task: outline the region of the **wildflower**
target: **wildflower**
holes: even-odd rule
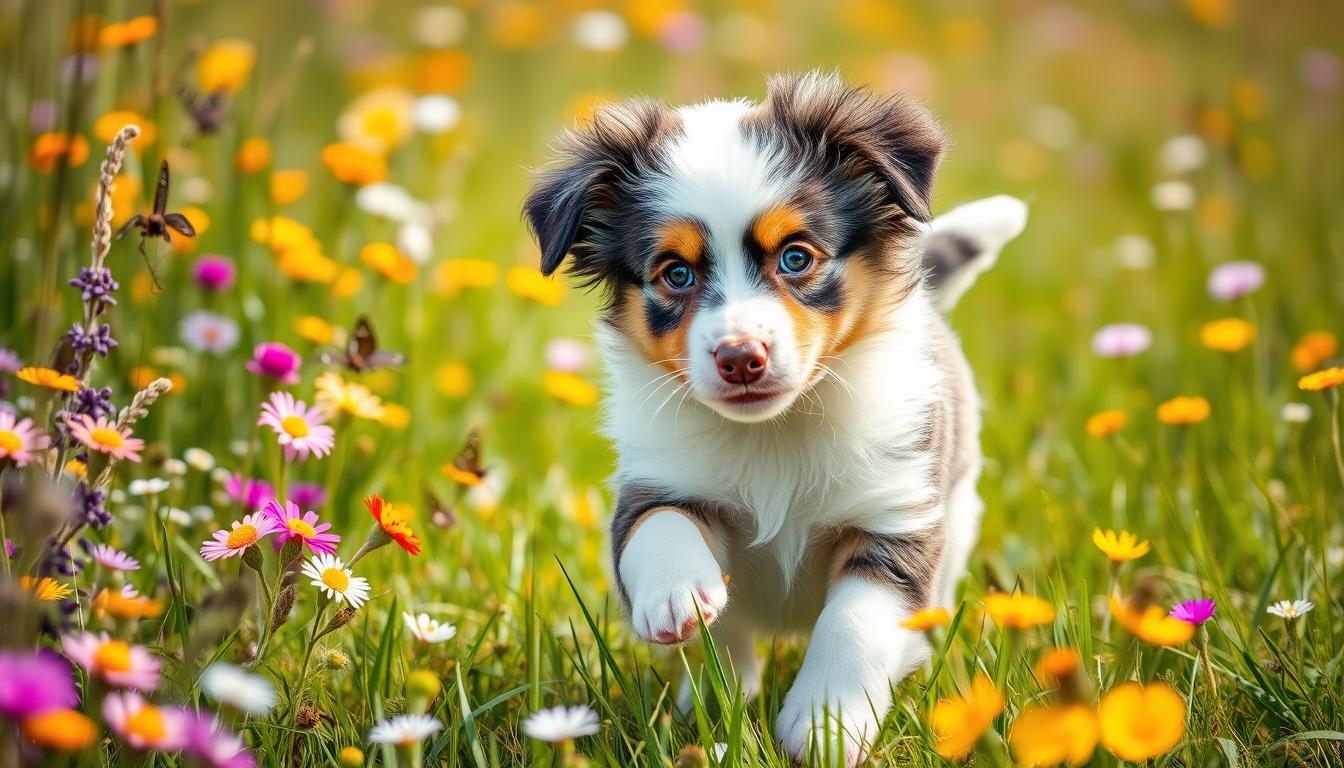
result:
[[[1096,716],[1089,707],[1078,704],[1062,704],[1045,706],[1024,706],[1014,721],[1009,736],[1009,743],[1015,760],[1020,764],[1036,766],[1049,766],[1061,764],[1082,765],[1089,761],[1095,749],[1099,736],[1099,727]]]
[[[900,626],[906,629],[918,631],[926,631],[935,627],[947,625],[952,620],[947,610],[941,607],[925,609],[916,612],[906,620],[900,622]]]
[[[461,118],[461,109],[456,100],[449,96],[438,94],[432,94],[416,99],[413,110],[413,119],[416,127],[420,132],[431,135],[444,134],[456,127]]]
[[[61,650],[69,658],[92,675],[99,677],[111,686],[151,691],[158,686],[160,661],[145,648],[110,638],[106,632],[96,635],[90,632],[75,634],[61,637]]]
[[[1152,334],[1145,326],[1133,323],[1117,323],[1103,326],[1093,335],[1092,344],[1095,355],[1106,358],[1117,358],[1133,356],[1148,349],[1152,342]]]
[[[465,396],[470,392],[472,385],[472,377],[470,369],[458,362],[444,362],[435,372],[434,377],[435,388],[444,396],[455,399],[459,399]]]
[[[330,417],[342,411],[355,417],[376,421],[382,417],[383,407],[381,400],[363,385],[346,382],[335,372],[329,371],[319,376],[315,382],[317,391],[316,402]]]
[[[571,373],[578,373],[590,366],[592,358],[592,351],[590,347],[580,340],[568,337],[558,337],[547,342],[544,351],[544,359],[549,370]]]
[[[1151,549],[1148,541],[1139,542],[1137,536],[1127,531],[1120,531],[1108,530],[1104,532],[1099,528],[1095,528],[1092,537],[1093,543],[1113,562],[1123,562],[1139,558],[1148,553]]]
[[[0,650],[0,680],[5,681],[0,687],[0,714],[17,721],[37,714],[77,706],[79,702],[73,671],[67,661],[52,651],[44,649],[33,651]]]
[[[255,768],[256,760],[246,749],[242,737],[229,729],[212,714],[183,712],[186,723],[186,732],[183,753],[200,757],[207,764],[215,768]]]
[[[526,267],[516,266],[509,269],[505,276],[506,287],[517,295],[545,306],[558,306],[564,299],[566,292],[565,283],[546,277],[538,270]]]
[[[338,762],[344,768],[360,768],[364,765],[365,759],[364,753],[358,747],[352,746],[347,746],[342,748],[338,754]]]
[[[272,147],[269,141],[261,137],[251,137],[242,142],[234,158],[235,167],[245,175],[252,175],[260,172],[270,165],[272,157]]]
[[[1338,347],[1337,339],[1333,334],[1323,331],[1313,331],[1304,335],[1291,351],[1290,359],[1294,368],[1302,373],[1314,370],[1337,353]]]
[[[66,425],[72,438],[94,452],[105,454],[117,460],[125,460],[135,463],[141,461],[140,452],[145,444],[143,440],[131,436],[132,432],[129,426],[118,426],[105,416],[101,416],[96,419],[83,414],[66,418]]]
[[[230,474],[225,483],[225,491],[230,498],[236,501],[241,501],[244,508],[250,510],[259,510],[274,497],[274,487],[265,481],[252,479],[244,480],[239,474]]]
[[[1169,212],[1186,211],[1192,208],[1195,203],[1195,190],[1188,182],[1176,180],[1156,183],[1151,190],[1151,200],[1154,207],[1160,210]]]
[[[183,317],[179,329],[180,335],[185,345],[195,351],[222,354],[231,350],[238,344],[239,332],[237,323],[229,318],[209,310],[198,310]]]
[[[236,269],[234,263],[229,259],[223,256],[213,255],[203,255],[195,262],[193,274],[195,282],[204,290],[211,293],[219,293],[229,290],[234,284],[236,277]]]
[[[575,19],[572,29],[573,37],[580,48],[597,52],[614,52],[624,47],[629,37],[629,32],[623,19],[618,14],[608,11],[596,10],[583,13]]]
[[[402,253],[393,245],[386,243],[372,243],[363,247],[360,252],[360,258],[362,262],[388,279],[399,284],[408,284],[414,281],[417,271],[415,263]]]
[[[1111,612],[1123,627],[1132,634],[1144,641],[1158,646],[1169,646],[1181,644],[1191,640],[1195,633],[1194,625],[1170,616],[1157,604],[1144,604],[1142,600],[1122,600],[1113,594],[1109,600]]]
[[[371,551],[394,541],[403,549],[413,556],[420,553],[421,543],[407,523],[404,513],[387,503],[378,494],[364,498],[363,502],[376,522],[362,550]]]
[[[386,162],[382,155],[353,144],[340,142],[324,146],[321,157],[323,163],[338,181],[356,186],[363,186],[384,180],[387,176]]]
[[[1088,435],[1098,439],[1110,436],[1121,430],[1127,425],[1128,417],[1124,410],[1112,409],[1096,413],[1087,420],[1085,428]]]
[[[148,479],[137,479],[128,484],[127,491],[131,496],[152,496],[161,493],[169,488],[170,484],[167,480],[160,478],[150,478]]]
[[[270,181],[270,195],[273,203],[280,206],[288,205],[297,201],[301,198],[307,189],[309,182],[309,177],[306,171],[294,169],[273,170]]]
[[[223,91],[231,94],[240,91],[244,86],[256,61],[256,50],[252,44],[244,40],[223,40],[214,44],[201,55],[196,64],[196,74],[200,90],[207,94]]]
[[[1165,754],[1181,742],[1185,730],[1186,704],[1178,694],[1165,684],[1157,683],[1146,686],[1133,682],[1127,682],[1112,688],[1102,699],[1098,713],[1101,743],[1122,760],[1140,762]]]
[[[531,714],[523,724],[524,733],[532,738],[553,743],[569,741],[598,733],[600,729],[600,721],[596,713],[587,705],[577,705],[568,707],[561,706],[540,710]]]
[[[80,381],[73,376],[61,373],[50,368],[34,367],[29,366],[21,369],[15,374],[18,379],[27,383],[59,391],[74,392],[80,389]]]
[[[929,724],[936,737],[935,750],[942,756],[949,759],[960,759],[969,753],[984,732],[988,730],[1005,705],[1004,697],[987,677],[980,676],[973,681],[970,692],[963,698],[940,700],[934,707],[930,715]]]
[[[405,686],[411,711],[422,711],[427,710],[429,706],[442,690],[442,683],[438,676],[428,670],[417,670],[407,674]]]
[[[1159,156],[1160,164],[1169,174],[1180,175],[1189,173],[1203,167],[1207,159],[1207,148],[1203,140],[1195,135],[1186,134],[1173,137],[1169,139],[1163,144]]]
[[[104,701],[102,711],[108,726],[129,745],[135,749],[173,752],[185,746],[189,721],[186,713],[179,710],[159,708],[146,701],[134,690],[109,695]]]
[[[1223,264],[1214,269],[1208,278],[1207,289],[1212,297],[1220,301],[1230,301],[1258,290],[1265,283],[1265,271],[1260,264],[1250,261],[1231,261]]]
[[[1157,415],[1160,422],[1170,425],[1191,425],[1199,423],[1207,419],[1210,414],[1210,405],[1205,398],[1197,396],[1180,396],[1159,404],[1157,411]]]
[[[94,743],[98,734],[98,727],[88,717],[73,709],[66,708],[53,710],[24,718],[21,723],[20,729],[26,739],[39,746],[49,750],[69,752],[85,749]]]
[[[335,342],[337,336],[335,326],[318,317],[310,315],[302,315],[295,318],[294,323],[295,332],[304,339],[315,344],[331,344]]]
[[[89,152],[88,142],[81,136],[65,134],[60,132],[49,132],[38,135],[35,139],[29,154],[29,164],[40,174],[50,174],[55,170],[58,163],[62,162],[69,167],[78,167],[87,160]]]
[[[370,215],[384,218],[400,223],[424,220],[430,215],[428,208],[420,202],[404,187],[387,182],[378,182],[362,187],[356,192],[355,201],[360,210]]]
[[[91,554],[94,561],[104,568],[112,571],[125,572],[136,570],[140,567],[139,561],[129,555],[106,544],[99,543],[94,545]]]
[[[331,670],[344,670],[350,667],[351,661],[348,655],[338,649],[329,649],[321,656],[321,663],[323,668]]]
[[[330,523],[322,523],[314,511],[301,512],[299,507],[294,501],[286,501],[283,509],[278,501],[272,500],[265,506],[263,513],[274,520],[280,531],[277,541],[282,544],[291,539],[298,539],[301,545],[306,545],[314,552],[333,554],[341,539],[339,535],[325,532],[332,527]]]
[[[452,258],[442,262],[436,267],[433,290],[441,296],[455,296],[464,288],[483,288],[492,286],[498,281],[499,267],[494,263],[483,259],[461,258]]]
[[[36,578],[29,576],[24,576],[21,580],[22,587],[31,593],[37,600],[47,602],[54,602],[66,599],[73,593],[70,587],[49,577]]]
[[[441,623],[424,613],[413,615],[407,612],[403,612],[403,619],[408,631],[418,640],[425,643],[434,644],[444,642],[453,638],[456,634],[456,628],[453,624]]]
[[[155,124],[132,112],[114,111],[103,114],[95,121],[93,129],[94,134],[103,144],[110,144],[115,140],[123,127],[129,124],[133,124],[140,128],[140,134],[130,143],[139,149],[153,144],[156,136]]]
[[[280,526],[273,517],[265,514],[257,513],[244,516],[241,521],[234,521],[230,531],[218,530],[213,535],[213,539],[204,542],[200,551],[201,556],[208,561],[212,561],[233,556],[241,556],[245,550],[264,538],[280,530]]]
[[[303,564],[302,569],[303,574],[311,579],[311,584],[317,587],[331,599],[357,609],[367,601],[370,592],[367,578],[353,576],[351,570],[345,566],[339,558],[331,554],[321,553],[314,556]]]
[[[1051,648],[1044,652],[1033,670],[1038,680],[1047,681],[1061,681],[1067,679],[1075,673],[1081,667],[1081,657],[1076,649],[1066,646]]]
[[[342,140],[382,155],[400,145],[410,136],[413,126],[414,96],[407,90],[397,87],[381,87],[366,92],[355,99],[340,116],[337,123],[337,131]]]
[[[1185,601],[1174,606],[1169,613],[1171,617],[1192,625],[1202,625],[1214,616],[1216,609],[1216,602],[1210,598],[1202,598]]]
[[[291,501],[301,507],[310,509],[324,506],[326,498],[326,489],[321,483],[296,483],[289,487],[289,497]]]
[[[1301,377],[1298,383],[1299,389],[1306,391],[1321,391],[1337,387],[1344,383],[1344,367],[1332,367]]]
[[[23,467],[36,458],[35,454],[48,448],[50,442],[48,436],[36,429],[30,418],[17,419],[14,413],[0,409],[0,462],[10,461],[17,466]]]
[[[104,589],[92,600],[91,606],[95,614],[101,617],[108,615],[118,618],[129,619],[151,618],[162,614],[164,609],[163,602],[139,594],[132,585],[126,584],[120,590]]]
[[[599,396],[597,388],[589,382],[574,374],[555,371],[547,371],[543,376],[543,388],[552,396],[564,402],[581,407],[589,406],[596,402]]]
[[[1232,353],[1242,350],[1254,340],[1256,333],[1256,329],[1254,325],[1238,318],[1225,318],[1218,320],[1212,321],[1202,326],[1200,337],[1203,345],[1213,350]]]
[[[1052,622],[1055,617],[1055,610],[1050,603],[1039,597],[1021,593],[994,592],[985,596],[983,603],[985,611],[997,625],[1022,629]]]
[[[158,30],[158,21],[156,17],[148,15],[141,15],[119,23],[112,23],[105,26],[99,32],[99,45],[104,48],[115,48],[130,47],[154,36]],[[112,138],[103,139],[100,135],[100,140],[110,144],[115,137],[115,133]]]
[[[1310,601],[1298,599],[1299,600],[1281,600],[1268,607],[1267,612],[1290,622],[1294,621],[1314,609],[1314,604]]]
[[[1312,410],[1310,406],[1304,403],[1300,403],[1292,402],[1283,404],[1281,411],[1281,417],[1285,422],[1293,424],[1300,424],[1308,422],[1311,418],[1312,414]]]
[[[286,461],[306,461],[310,453],[319,458],[329,455],[334,445],[334,430],[325,424],[326,420],[321,409],[315,406],[310,408],[287,392],[275,392],[261,407],[261,414],[257,423],[271,428],[278,437],[278,442],[284,449]]]
[[[201,472],[210,472],[215,466],[215,458],[211,453],[198,447],[187,448],[183,453],[183,459],[191,468]]]
[[[401,715],[377,723],[370,731],[368,738],[371,743],[396,745],[404,747],[419,743],[441,729],[443,724],[429,715]]]
[[[200,678],[201,689],[211,698],[249,715],[259,716],[269,713],[275,705],[277,697],[273,683],[267,677],[249,673],[231,664],[216,661],[203,671]]]

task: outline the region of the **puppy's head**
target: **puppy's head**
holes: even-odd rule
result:
[[[649,362],[688,382],[698,400],[731,420],[760,421],[782,413],[827,373],[827,360],[878,329],[919,282],[919,261],[910,248],[918,232],[912,220],[927,221],[932,181],[944,146],[940,130],[928,111],[913,102],[847,87],[834,75],[810,74],[772,78],[764,103],[714,102],[673,110],[655,102],[637,101],[602,108],[587,127],[563,135],[553,165],[540,173],[525,212],[542,247],[542,272],[552,274],[570,254],[573,275],[610,289],[603,320],[636,347]]]

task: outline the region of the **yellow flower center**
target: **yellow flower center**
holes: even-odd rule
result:
[[[22,442],[17,434],[10,431],[0,430],[0,451],[7,453],[17,452],[22,446]]]
[[[115,449],[124,446],[124,438],[121,433],[114,429],[107,427],[99,427],[94,429],[90,433],[90,438],[91,442],[104,449]]]
[[[295,518],[288,521],[288,528],[291,533],[298,535],[306,539],[314,537],[316,532],[313,526],[301,519]]]
[[[329,568],[323,571],[321,578],[324,584],[333,590],[339,593],[344,593],[349,585],[349,578],[342,570],[334,568]]]
[[[149,743],[154,743],[162,740],[166,733],[164,721],[159,709],[153,706],[146,705],[129,717],[124,725],[127,735],[135,735]]]
[[[243,524],[232,530],[227,538],[226,545],[231,549],[237,549],[249,546],[255,542],[257,538],[257,531],[254,525],[248,524]]]
[[[285,432],[294,438],[301,438],[306,437],[309,433],[309,427],[308,423],[302,416],[292,415],[282,419],[281,425]]]
[[[125,642],[113,640],[103,643],[95,653],[94,662],[100,669],[113,672],[127,672],[131,667],[130,646]]]

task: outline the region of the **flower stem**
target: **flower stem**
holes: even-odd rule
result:
[[[1337,471],[1342,485],[1344,485],[1344,449],[1342,445],[1341,432],[1340,397],[1338,389],[1332,389],[1330,394],[1331,410],[1331,431],[1334,456]]]

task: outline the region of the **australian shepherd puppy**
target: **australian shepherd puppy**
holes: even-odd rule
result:
[[[806,658],[782,706],[775,731],[788,753],[800,759],[819,738],[834,740],[852,764],[860,759],[890,705],[892,683],[925,662],[930,652],[922,634],[900,627],[916,610],[953,604],[955,588],[977,536],[982,506],[975,488],[980,469],[978,400],[958,341],[941,314],[1025,225],[1026,207],[1010,197],[992,198],[953,210],[930,223],[930,197],[945,138],[928,110],[911,100],[848,87],[834,75],[813,73],[772,78],[764,102],[716,101],[675,109],[649,100],[601,108],[589,124],[560,138],[553,164],[540,172],[525,211],[542,248],[542,271],[550,275],[570,256],[570,273],[609,291],[597,336],[610,374],[607,430],[619,453],[618,499],[610,531],[615,580],[636,632],[649,643],[674,644],[693,637],[703,616],[749,695],[760,687],[755,638],[788,631],[811,632]]]

